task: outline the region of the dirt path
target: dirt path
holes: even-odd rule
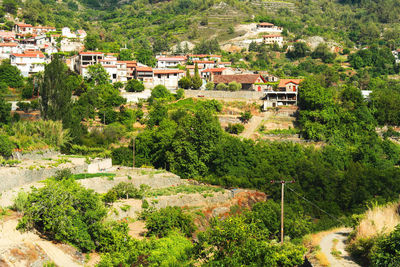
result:
[[[10,266],[31,266],[32,263],[41,264],[50,261],[55,263],[58,267],[74,267],[83,266],[82,264],[75,262],[72,256],[66,253],[51,242],[43,239],[33,232],[21,232],[15,229],[18,223],[18,218],[13,218],[8,220],[0,222],[0,258]],[[43,257],[39,256],[44,252]]]
[[[241,134],[242,137],[247,138],[251,138],[252,135],[256,132],[257,128],[262,121],[263,119],[263,117],[257,116],[253,116],[248,123],[248,125],[246,125],[245,129]]]
[[[322,238],[320,244],[321,252],[325,254],[329,262],[331,267],[361,267],[353,261],[345,249],[345,243],[344,243],[347,238],[348,234],[351,232],[351,228],[341,228],[329,234]],[[330,253],[335,250],[339,251],[338,252],[338,256],[335,256]]]

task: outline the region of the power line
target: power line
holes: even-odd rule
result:
[[[316,207],[316,208],[329,216],[334,219],[341,223],[345,223],[343,221],[332,215],[327,212],[326,211],[319,207],[311,201],[307,199],[298,193],[293,189],[288,186],[287,187],[287,188],[297,195],[297,196],[301,198],[312,205],[312,206]]]

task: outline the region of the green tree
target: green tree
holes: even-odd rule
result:
[[[288,57],[292,59],[296,59],[304,57],[308,55],[310,51],[310,50],[306,43],[302,42],[295,42],[294,45],[293,49],[288,52],[287,55]]]
[[[195,66],[194,77],[193,75],[192,81],[192,85],[193,89],[195,89],[196,90],[200,88],[202,84],[202,80],[199,73],[198,65],[196,62]]]
[[[13,145],[11,141],[10,141],[8,136],[3,134],[1,134],[0,137],[0,155],[7,158],[11,156],[12,155]]]
[[[93,64],[95,65],[90,65],[88,68],[88,76],[87,80],[91,83],[95,85],[101,85],[108,84],[110,79],[109,75],[102,65],[100,64]]]
[[[15,88],[24,86],[23,85],[23,76],[22,78],[21,73],[19,70],[16,66],[12,66],[7,60],[4,60],[0,66],[0,81],[4,82],[5,83],[9,86]]]
[[[128,61],[133,60],[133,55],[131,50],[129,49],[121,49],[121,50],[118,57],[120,61],[121,60],[124,61]]]
[[[18,5],[16,1],[12,0],[4,0],[2,3],[2,5],[5,11],[7,12],[15,15],[17,13]]]
[[[130,79],[125,87],[125,90],[128,92],[141,92],[145,90],[143,83],[135,79]]]
[[[215,84],[212,82],[207,82],[205,88],[206,86],[206,90],[214,90]]]
[[[232,83],[231,81],[228,85],[228,90],[231,91],[238,91],[240,90],[242,86],[241,84],[234,81]]]
[[[100,48],[100,40],[99,35],[91,33],[89,33],[86,37],[84,42],[85,48],[89,51],[94,51],[99,48]]]
[[[223,91],[228,89],[228,86],[227,85],[223,83],[219,83],[215,88],[216,90]]]
[[[60,58],[55,57],[50,64],[48,64],[45,68],[43,79],[40,83],[40,106],[41,114],[44,119],[59,120],[63,120],[68,114],[70,110],[71,106],[72,88],[68,87],[66,83],[68,78],[67,70],[67,66],[62,62]]]

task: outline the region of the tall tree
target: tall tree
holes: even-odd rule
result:
[[[195,70],[194,75],[192,79],[192,87],[195,89],[199,89],[201,87],[202,83],[202,82],[199,72],[198,65],[196,62],[195,66]]]
[[[102,65],[100,64],[96,64],[88,67],[88,81],[93,84],[98,85],[108,84],[109,82],[109,75]]]
[[[40,106],[41,114],[44,119],[59,120],[63,120],[64,116],[68,114],[72,101],[71,102],[72,92],[72,88],[67,85],[68,78],[67,67],[58,57],[55,57],[50,64],[46,65],[43,79],[40,85]]]

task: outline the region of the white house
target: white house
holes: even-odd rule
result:
[[[77,30],[76,33],[77,37],[82,41],[86,38],[87,34],[84,30]]]
[[[187,57],[185,56],[173,56],[171,57],[158,57],[157,60],[157,67],[160,68],[168,68],[175,67],[178,65],[183,65],[186,63],[187,59]]]
[[[257,31],[262,32],[277,33],[281,33],[283,29],[280,27],[278,27],[271,23],[263,22],[262,23],[258,23],[256,27]]]
[[[183,77],[185,72],[183,70],[175,69],[154,69],[153,71],[154,75],[153,80],[153,86],[162,85],[166,87],[168,89],[177,89],[178,87],[178,81]]]
[[[14,32],[22,34],[26,34],[31,33],[32,35],[33,31],[33,26],[30,24],[20,23],[18,23],[14,25]]]
[[[199,68],[205,69],[210,68],[215,68],[216,66],[216,65],[215,61],[211,60],[193,60],[194,65],[195,64],[197,63]]]
[[[62,36],[64,36],[68,38],[75,38],[77,37],[75,33],[71,33],[71,31],[69,27],[63,27],[62,30]]]
[[[33,27],[33,32],[37,34],[44,34],[48,32],[52,32],[56,31],[56,28],[51,26],[37,26]]]
[[[14,53],[10,55],[10,61],[11,65],[15,66],[20,70],[22,75],[25,77],[27,77],[38,72],[44,71],[45,63],[45,57],[43,53],[39,51],[27,51],[21,54],[15,53]]]
[[[9,55],[15,53],[20,53],[22,52],[20,47],[19,47],[18,43],[0,43],[0,58],[3,59],[7,59],[11,56]]]
[[[269,44],[271,45],[275,43],[277,43],[280,47],[283,46],[283,37],[279,35],[272,34],[270,35],[264,35],[263,37],[263,41],[265,44]]]
[[[0,31],[0,41],[3,42],[10,42],[15,40],[16,36],[15,32],[9,31]]]
[[[269,89],[265,91],[264,109],[268,107],[274,107],[284,105],[297,105],[298,88],[303,79],[281,79],[278,85],[276,90]]]
[[[189,54],[188,56],[192,61],[201,60],[206,60],[220,62],[222,57],[221,55],[205,54]]]
[[[104,53],[100,52],[93,52],[87,51],[89,52],[80,52],[79,55],[78,59],[76,62],[76,69],[83,77],[86,72],[86,69],[88,66],[100,63],[100,59],[101,61],[104,57]]]

